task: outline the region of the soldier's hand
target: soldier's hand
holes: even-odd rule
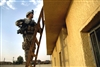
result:
[[[16,26],[22,25],[23,22],[16,22]]]
[[[19,25],[22,25],[23,22],[20,22]]]
[[[39,31],[39,33],[42,33],[43,29],[40,28]]]

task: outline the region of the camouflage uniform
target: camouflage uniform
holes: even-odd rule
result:
[[[35,31],[36,22],[33,20],[25,19],[21,19],[17,21],[16,24],[17,26],[23,24],[21,23],[25,23],[27,25],[27,29],[23,32],[25,33],[22,33],[24,41],[23,43],[22,41],[22,47],[24,51],[25,49],[25,60],[27,60],[28,54],[30,47],[31,44],[33,39],[34,29]],[[34,43],[33,52],[34,54],[35,51],[36,45]]]

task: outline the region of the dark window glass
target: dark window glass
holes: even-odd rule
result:
[[[62,63],[61,56],[61,51],[59,54],[60,63],[60,67],[62,67]]]
[[[100,28],[99,28],[95,30],[90,34],[92,45],[94,53],[97,66],[98,67],[100,67]]]
[[[98,44],[97,43],[98,46],[99,51],[98,49],[99,52],[98,59],[98,63],[99,67],[100,67],[100,26],[96,31],[97,42]]]
[[[98,44],[100,50],[100,27],[96,30],[96,33]]]

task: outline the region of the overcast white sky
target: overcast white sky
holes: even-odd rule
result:
[[[34,20],[37,22],[40,12],[41,9],[43,5],[43,1],[41,0],[27,0],[29,1],[23,0],[0,0],[0,61],[3,61],[5,57],[5,61],[12,61],[14,56],[14,60],[16,60],[18,56],[23,56],[24,59],[24,50],[22,48],[22,43],[23,39],[21,34],[17,34],[18,27],[16,26],[15,25],[16,20],[25,18],[26,16],[26,14],[27,12],[32,10],[32,8],[35,12],[34,13]],[[45,32],[44,30],[43,35],[40,48],[39,52],[38,59],[43,60],[50,60],[50,56],[47,56],[46,49],[46,39]]]

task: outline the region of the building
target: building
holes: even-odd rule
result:
[[[2,61],[1,60],[0,65],[11,65],[13,63],[11,62],[6,62]]]
[[[46,32],[47,50],[47,55],[51,55],[52,63],[52,67],[100,67],[100,0],[43,0],[43,2],[44,6],[43,6],[45,17],[45,24]]]

